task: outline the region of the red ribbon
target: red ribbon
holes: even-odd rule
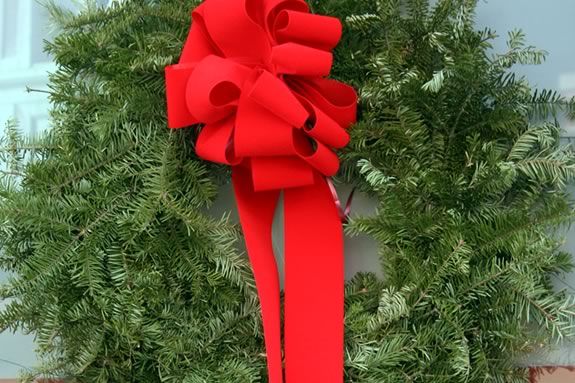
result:
[[[339,212],[326,179],[338,172],[339,160],[333,150],[345,146],[350,139],[346,129],[355,122],[357,97],[352,87],[328,78],[332,63],[332,50],[341,38],[341,24],[338,19],[309,13],[308,5],[302,0],[206,0],[192,12],[193,22],[179,62],[166,68],[168,123],[172,129],[204,123],[196,144],[196,154],[207,160],[232,166],[232,180],[247,249],[254,274],[261,306],[270,383],[283,383],[280,313],[280,290],[271,234],[272,223],[280,192],[284,192],[285,228],[285,380],[290,383],[335,383],[343,381],[344,282],[342,225]]]

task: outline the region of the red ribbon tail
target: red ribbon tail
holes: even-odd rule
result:
[[[233,167],[232,178],[237,205],[247,250],[253,272],[260,301],[268,367],[269,383],[283,383],[283,376],[281,346],[280,291],[277,266],[273,251],[272,238],[272,224],[280,190],[255,192],[249,170],[238,167]]]
[[[285,228],[285,325],[286,381],[290,383],[343,383],[344,342],[344,269],[342,224],[329,187],[324,177],[316,174],[315,183],[309,186],[288,189],[284,190]]]
[[[324,177],[316,173],[313,185],[284,189],[285,243],[285,381],[291,383],[343,383],[344,339],[344,273],[342,224],[329,187]],[[255,279],[261,306],[270,383],[283,383],[282,373],[279,283],[277,267],[273,250],[271,232],[274,214],[280,190],[254,192],[251,176],[248,169],[234,167],[232,175],[237,204],[248,253]]]

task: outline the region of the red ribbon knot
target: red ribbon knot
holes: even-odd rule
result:
[[[285,193],[286,325],[285,343],[286,355],[286,379],[292,383],[336,383],[342,380],[343,324],[343,271],[341,225],[329,187],[324,179],[337,173],[340,161],[334,151],[347,145],[350,136],[345,130],[355,122],[357,97],[353,87],[325,77],[330,73],[333,58],[331,51],[341,39],[342,28],[339,19],[310,13],[304,0],[206,0],[192,12],[192,25],[178,64],[166,67],[166,85],[169,127],[178,128],[203,123],[196,145],[196,153],[203,159],[232,166],[233,182],[240,217],[261,303],[270,379],[271,383],[282,382],[281,345],[279,326],[279,287],[271,242],[271,223],[280,190]],[[309,273],[326,273],[318,282],[309,281]],[[324,291],[311,298],[314,282]],[[309,367],[319,360],[324,367]]]

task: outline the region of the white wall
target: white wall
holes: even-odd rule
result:
[[[46,15],[43,8],[34,0],[0,0],[0,125],[3,129],[5,121],[12,117],[17,118],[23,130],[32,134],[48,128],[48,104],[45,93],[27,93],[25,88],[46,89],[47,71],[53,67],[49,59],[43,52],[43,37],[47,35],[46,20]],[[22,366],[29,366],[34,363],[33,344],[31,337],[6,333],[0,335],[0,378],[15,377]],[[0,273],[0,279],[6,276]]]

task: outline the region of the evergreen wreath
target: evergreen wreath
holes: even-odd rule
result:
[[[346,228],[348,235],[367,235],[378,241],[385,280],[367,272],[356,275],[346,286],[346,381],[366,383],[397,382],[527,382],[527,370],[517,367],[516,358],[553,340],[574,336],[573,299],[551,288],[551,277],[572,268],[570,255],[560,250],[561,228],[573,221],[574,211],[565,187],[575,178],[575,153],[560,141],[560,115],[575,116],[575,103],[550,90],[532,90],[526,79],[511,72],[513,64],[540,64],[546,53],[526,44],[521,31],[510,32],[507,52],[495,55],[490,49],[495,32],[474,30],[474,0],[440,0],[431,6],[426,0],[311,0],[310,5],[318,13],[340,17],[345,26],[344,38],[337,49],[333,77],[354,85],[361,95],[360,117],[344,155],[339,181],[353,184],[379,201],[377,211],[371,216],[353,216]],[[265,359],[257,298],[248,262],[238,248],[239,228],[225,216],[217,220],[207,212],[221,184],[228,181],[227,169],[198,159],[192,147],[198,130],[168,130],[166,126],[163,69],[178,58],[189,27],[189,13],[198,0],[124,0],[104,8],[89,2],[79,14],[52,5],[48,7],[62,32],[45,46],[59,67],[50,77],[52,130],[43,138],[25,137],[9,122],[2,144],[0,263],[11,275],[0,295],[6,302],[0,313],[0,328],[34,333],[43,364],[25,377],[56,376],[79,382],[219,382],[224,383],[265,382]]]

